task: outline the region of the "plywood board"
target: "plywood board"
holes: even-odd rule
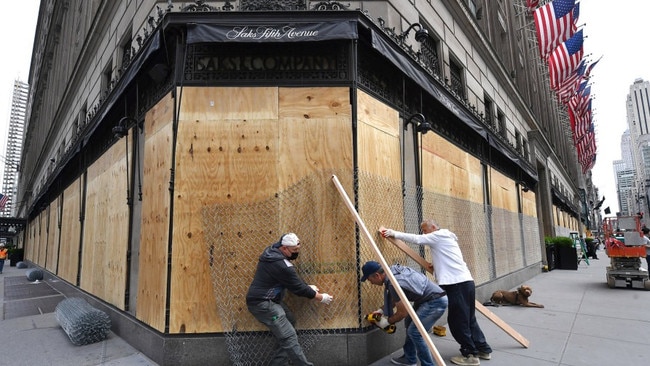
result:
[[[167,96],[146,114],[144,125],[144,138],[143,170],[140,245],[138,276],[138,294],[136,308],[136,317],[153,328],[161,332],[165,332],[165,316],[167,292],[167,264],[169,240],[170,210],[170,196],[169,187],[172,151],[172,122],[173,100]]]
[[[278,189],[276,177],[278,141],[277,112],[278,95],[277,88],[237,88],[235,95],[239,98],[233,99],[234,88],[185,88],[191,90],[183,95],[181,118],[178,131],[178,144],[176,152],[176,181],[174,193],[174,217],[170,317],[170,333],[220,332],[223,328],[215,311],[216,303],[210,273],[208,250],[204,233],[203,208],[214,203],[243,203],[270,197]],[[210,102],[219,100],[224,106],[212,109]],[[227,248],[219,255],[228,256],[232,249]],[[258,106],[268,106],[270,111],[260,111]]]
[[[533,217],[537,217],[537,213],[536,194],[531,189],[527,192],[522,192],[522,213],[527,216]]]
[[[368,227],[376,227],[384,223],[388,223],[394,227],[399,228],[403,227],[405,215],[403,202],[402,181],[402,167],[400,135],[400,122],[399,113],[382,102],[375,99],[363,92],[358,91],[358,100],[357,148],[358,156],[358,195],[357,199],[358,213]],[[375,310],[383,301],[381,294],[373,286],[361,285],[361,313],[366,314]],[[387,246],[381,242],[377,242],[378,247],[388,263],[407,263],[407,257],[402,253],[391,246]],[[359,262],[364,263],[369,260],[379,260],[371,249],[371,244],[361,235],[359,251]]]
[[[220,121],[233,120],[237,121],[248,120],[276,120],[278,116],[277,87],[200,87],[190,88],[186,87],[176,95],[182,95],[180,121]]]
[[[47,249],[47,243],[48,237],[47,232],[48,228],[49,212],[50,206],[46,206],[48,207],[39,214],[38,242],[37,264],[43,267],[47,266],[46,265]]]
[[[103,155],[88,168],[86,206],[83,239],[83,245],[80,287],[90,293],[120,309],[124,309],[125,303],[129,216],[129,208],[127,204],[127,147],[125,145],[126,140],[122,140],[109,148]],[[131,154],[129,154],[128,161],[131,165]]]
[[[422,184],[424,188],[433,192],[477,203],[483,203],[483,175],[481,165],[479,160],[433,132],[422,135]]]
[[[81,196],[80,191],[82,178],[79,178],[64,190],[63,197],[63,201],[60,251],[58,276],[70,283],[76,285],[79,266],[80,232],[80,198]]]
[[[279,188],[284,189],[294,184],[306,176],[325,170],[340,168],[352,170],[352,148],[351,115],[348,88],[280,88],[278,93],[279,101],[278,161],[277,161]]]
[[[58,267],[59,245],[59,235],[60,227],[59,222],[60,210],[59,210],[62,198],[60,195],[50,204],[50,207],[48,221],[49,222],[48,229],[48,235],[47,246],[48,244],[46,263],[46,269],[51,272],[56,274]]]
[[[37,255],[36,255],[38,247],[38,241],[36,236],[38,223],[38,217],[28,222],[26,229],[27,231],[25,243],[25,254],[24,259],[29,260],[36,263],[37,259]]]
[[[322,175],[324,170],[345,168],[351,173],[351,126],[348,88],[260,88],[238,89],[240,100],[227,102],[227,107],[202,111],[221,98],[228,101],[233,88],[205,88],[201,91],[184,92],[178,141],[175,190],[171,296],[169,329],[171,333],[230,331],[234,321],[238,331],[259,330],[261,326],[252,320],[245,307],[244,296],[250,283],[259,254],[270,241],[260,241],[254,238],[278,237],[296,222],[312,215],[319,218],[305,232],[305,242],[317,244],[309,247],[310,254],[318,260],[331,263],[350,258],[350,250],[344,253],[334,251],[317,243],[335,243],[331,209],[323,209],[331,199],[323,188],[325,184],[312,177]],[[342,286],[356,281],[356,271],[343,273],[312,273],[312,279]],[[223,308],[215,297],[210,272],[218,270],[224,279],[219,284],[228,297],[230,312],[225,316],[214,310]],[[206,237],[205,216],[218,216],[219,231],[209,233],[218,237]],[[299,184],[306,185],[309,195],[288,198],[286,190]],[[337,315],[327,321],[326,327],[340,327],[350,322]],[[220,268],[210,268],[208,244],[213,245]],[[256,210],[268,201],[285,196],[268,210]],[[285,198],[307,208],[304,212],[286,202]],[[356,311],[342,315],[357,321]],[[348,236],[353,239],[354,232],[351,228]],[[229,206],[233,212],[225,216]]]
[[[496,208],[501,208],[511,212],[518,212],[517,199],[518,191],[515,182],[511,178],[507,177],[494,169],[490,169],[489,176],[491,199],[491,205]]]

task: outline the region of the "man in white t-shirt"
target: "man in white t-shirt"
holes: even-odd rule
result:
[[[455,234],[447,229],[440,229],[435,221],[428,219],[422,222],[420,227],[423,234],[417,235],[386,229],[381,232],[383,237],[391,237],[420,245],[426,245],[430,247],[436,280],[440,286],[447,293],[448,301],[448,324],[453,337],[460,345],[461,356],[452,357],[451,361],[455,364],[460,365],[475,366],[480,364],[479,359],[490,360],[492,350],[477,322],[475,314],[475,284],[472,276],[465,262]]]

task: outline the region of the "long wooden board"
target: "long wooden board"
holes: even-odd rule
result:
[[[357,224],[361,232],[366,238],[370,244],[372,249],[378,258],[377,258],[385,273],[393,284],[396,291],[400,299],[405,305],[412,320],[430,350],[435,361],[438,365],[445,366],[447,365],[428,334],[428,330],[424,327],[408,299],[392,273],[389,266],[364,223],[336,175],[332,175],[332,180],[340,195]]]
[[[500,318],[488,309],[478,301],[475,300],[475,308],[488,319],[504,331],[523,346],[528,349],[530,342]],[[414,260],[429,272],[433,274],[433,268],[432,264],[428,262],[404,242],[395,238],[385,238]],[[382,227],[379,230],[380,232],[386,228]]]

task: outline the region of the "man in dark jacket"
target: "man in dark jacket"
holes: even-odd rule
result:
[[[256,319],[268,327],[277,340],[280,346],[270,363],[271,366],[278,365],[287,365],[290,359],[294,365],[314,365],[306,359],[300,346],[294,326],[296,319],[283,301],[283,297],[287,290],[298,296],[315,299],[329,306],[334,297],[326,293],[320,293],[316,286],[306,284],[298,275],[291,261],[297,259],[300,249],[300,241],[295,233],[289,233],[282,236],[279,241],[264,249],[259,259],[255,275],[246,296],[246,302],[249,310]]]

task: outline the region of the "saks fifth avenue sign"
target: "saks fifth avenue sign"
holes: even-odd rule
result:
[[[315,38],[319,36],[319,30],[315,29],[303,29],[293,26],[287,25],[282,27],[262,26],[254,27],[248,26],[234,27],[226,33],[227,40],[244,40],[248,41],[253,40],[279,40],[286,39],[291,41],[300,40],[307,40]]]
[[[188,44],[220,42],[295,42],[318,41],[345,39],[357,39],[358,35],[356,22],[348,20],[337,21],[308,23],[259,24],[222,25],[214,24],[191,23],[187,25],[188,36],[187,40]]]

